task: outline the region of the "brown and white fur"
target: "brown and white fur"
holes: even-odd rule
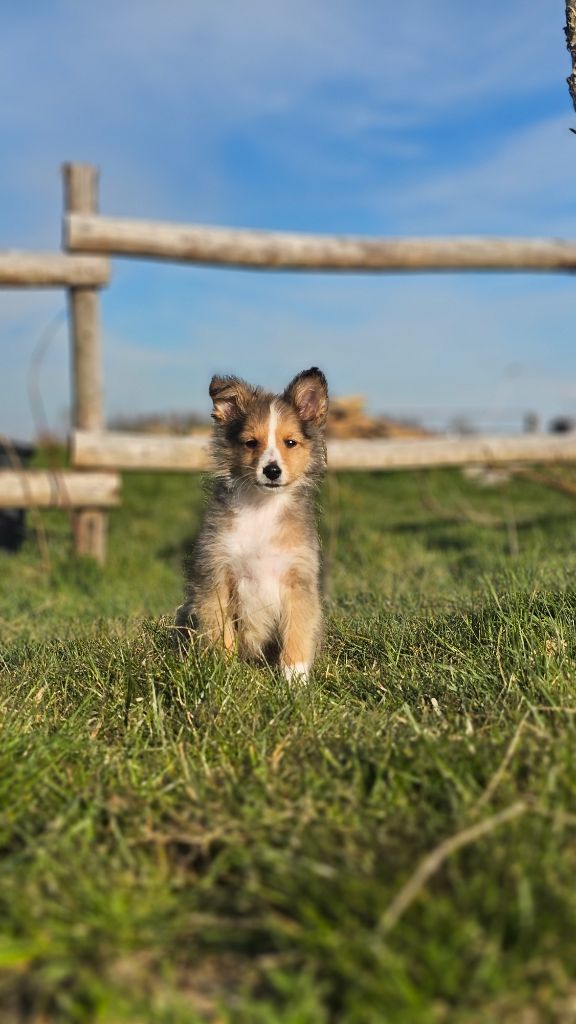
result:
[[[220,644],[246,659],[278,663],[287,679],[308,677],[321,634],[320,549],[316,530],[314,492],[326,464],[324,432],[328,408],[327,382],[321,371],[314,367],[296,376],[282,395],[273,395],[236,377],[213,377],[209,388],[215,421],[211,449],[216,481],[191,561],[186,601],[176,612],[179,630],[212,645]]]

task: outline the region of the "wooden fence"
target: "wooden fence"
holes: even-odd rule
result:
[[[576,272],[576,242],[548,239],[474,238],[419,239],[373,239],[251,231],[111,218],[98,214],[98,171],[88,164],[63,165],[64,195],[63,243],[67,253],[0,252],[0,287],[64,287],[68,294],[72,373],[71,472],[20,471],[17,467],[0,471],[0,507],[53,506],[72,510],[75,552],[105,561],[106,509],[119,501],[120,469],[201,470],[207,466],[205,439],[162,437],[110,432],[105,429],[98,291],[110,282],[109,256],[126,256],[209,265],[278,270],[373,272],[487,271]],[[576,436],[523,435],[516,437],[437,438],[399,441],[335,440],[327,445],[331,469],[394,469],[487,464],[576,461]]]
[[[534,434],[509,437],[472,436],[468,437],[394,440],[330,440],[327,445],[329,467],[334,470],[384,470],[475,465],[499,465],[512,463],[576,462],[576,433],[557,436]],[[98,432],[76,431],[72,437],[73,465],[85,469],[133,470],[137,469],[194,471],[208,468],[207,437],[198,436],[173,438],[116,432]]]

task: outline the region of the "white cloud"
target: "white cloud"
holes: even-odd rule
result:
[[[120,4],[79,5],[68,2],[59,6],[68,15],[69,29],[76,37],[81,35],[112,59],[133,76],[135,92],[153,83],[163,94],[182,87],[182,80],[197,90],[210,111],[223,104],[234,112],[258,113],[302,97],[302,92],[326,80],[347,78],[365,83],[391,106],[428,106],[462,103],[473,97],[524,94],[556,80],[558,70],[551,57],[556,50],[568,65],[561,30],[564,18],[562,4],[558,1],[556,19],[542,3],[510,0],[506,5],[490,0],[472,9],[453,0],[414,0],[409,4],[348,0],[293,0],[289,5],[278,0],[250,0],[242,5],[223,0],[172,0],[168,7],[157,0],[125,0]],[[71,55],[81,70],[86,55],[77,47]]]
[[[293,276],[282,281],[266,279],[260,287],[246,279],[244,302],[242,280],[223,287],[198,322],[192,302],[179,301],[180,326],[172,325],[186,345],[178,351],[163,349],[160,340],[153,351],[139,345],[137,338],[107,339],[109,412],[194,409],[208,412],[207,385],[213,372],[237,372],[274,390],[283,387],[294,373],[315,363],[324,367],[334,393],[364,392],[373,410],[436,409],[445,416],[469,408],[482,411],[485,418],[503,408],[516,410],[517,427],[523,411],[534,409],[546,417],[557,411],[576,412],[576,396],[572,382],[576,377],[576,359],[571,340],[576,301],[570,281],[563,279],[477,278],[439,277],[348,279],[322,277],[314,281]],[[268,292],[266,301],[250,301],[257,291]]]
[[[393,187],[372,198],[382,215],[392,215],[402,226],[402,230],[418,233],[480,233],[528,235],[543,232],[564,237],[576,233],[576,214],[569,198],[573,194],[576,163],[576,138],[568,130],[572,118],[568,114],[541,121],[508,135],[497,149],[484,159],[465,166],[437,171],[413,184]]]
[[[198,295],[182,289],[183,279],[163,282],[163,304],[143,296],[138,321],[111,306],[104,317],[105,391],[107,414],[194,410],[208,413],[207,384],[213,372],[237,372],[276,390],[284,386],[295,372],[315,363],[324,367],[334,394],[364,393],[372,409],[395,412],[424,410],[437,421],[470,409],[490,420],[502,408],[517,410],[517,426],[523,411],[536,410],[546,418],[557,412],[576,413],[576,356],[572,341],[576,302],[571,280],[547,278],[377,277],[261,277],[212,273],[214,288],[198,309]],[[34,348],[62,302],[60,295],[18,296],[0,321],[3,350],[1,384],[0,431],[28,437],[33,430],[27,388],[27,373]],[[64,326],[56,333],[43,361],[39,379],[42,401],[52,427],[61,430],[69,403],[68,335]]]
[[[256,139],[286,172],[281,187],[297,214],[304,197],[293,181],[340,181],[343,190],[330,199],[334,218],[347,189],[381,232],[438,233],[488,231],[492,233],[576,232],[576,217],[570,212],[576,139],[565,130],[572,119],[566,92],[566,116],[533,122],[498,145],[484,122],[487,158],[462,160],[451,119],[498,105],[501,133],[508,105],[525,104],[528,122],[531,99],[563,88],[568,65],[562,33],[563,3],[544,4],[539,0],[487,0],[474,6],[454,0],[313,0],[245,0],[102,0],[98,4],[56,0],[29,13],[25,4],[3,13],[3,57],[0,66],[0,126],[5,142],[0,170],[3,245],[58,246],[61,200],[58,166],[63,159],[88,159],[102,166],[102,208],[109,213],[192,220],[246,223],[245,206],[238,198],[267,188],[230,160],[229,139]],[[324,363],[337,392],[366,391],[373,407],[515,401],[537,404],[539,386],[549,407],[570,398],[564,381],[576,375],[567,341],[573,306],[568,288],[550,292],[544,284],[511,285],[508,299],[492,279],[474,284],[452,279],[308,280],[224,285],[212,303],[201,303],[193,284],[150,288],[134,268],[132,283],[122,273],[105,302],[108,411],[206,407],[205,384],[214,368],[236,369],[275,387],[306,364]],[[27,430],[26,366],[36,337],[63,297],[23,293],[3,301],[0,324],[3,360],[0,376],[0,429]],[[387,162],[400,155],[416,164],[425,151],[418,129],[441,124],[448,143],[436,171],[394,184]],[[68,402],[67,343],[61,337],[47,355],[41,378],[50,417],[57,425]],[[382,187],[364,183],[367,143],[379,152]],[[532,359],[514,383],[502,383],[502,365],[527,353]],[[146,331],[147,349],[129,325],[139,307],[158,332]],[[162,331],[164,317],[192,341],[186,352]],[[557,373],[545,364],[543,350],[547,342],[556,351]],[[270,201],[265,210],[275,218],[277,207]]]
[[[174,183],[187,175],[190,213],[201,219],[228,219],[230,212],[228,189],[234,186],[234,169],[223,166],[220,147],[227,134],[290,114],[314,122],[321,136],[353,140],[380,125],[382,153],[418,152],[417,139],[402,137],[402,130],[481,102],[529,96],[562,80],[567,59],[562,40],[562,5],[557,1],[557,17],[539,0],[510,0],[505,6],[492,0],[471,8],[454,0],[415,0],[405,5],[374,0],[291,0],[252,0],[238,5],[225,0],[126,0],[93,4],[59,0],[30,14],[14,11],[3,16],[3,59],[0,65],[0,126],[15,136],[3,155],[0,190],[26,201],[21,217],[25,238],[13,244],[53,244],[58,235],[59,186],[56,172],[61,159],[89,159],[104,167],[103,190],[109,212],[187,217],[185,192]]]

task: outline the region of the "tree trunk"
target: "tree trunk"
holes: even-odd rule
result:
[[[570,53],[572,61],[572,70],[567,79],[568,85],[574,108],[576,111],[576,0],[566,0],[566,24],[565,31],[567,48]]]

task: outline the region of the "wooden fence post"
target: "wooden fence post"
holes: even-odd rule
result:
[[[68,290],[71,346],[72,429],[102,430],[104,423],[99,304],[99,293],[96,287],[72,287]],[[65,213],[96,213],[98,209],[98,169],[89,164],[69,163],[63,166],[64,202]],[[79,555],[89,556],[101,563],[105,560],[107,519],[106,513],[100,510],[87,508],[74,511],[72,515],[75,553]]]

